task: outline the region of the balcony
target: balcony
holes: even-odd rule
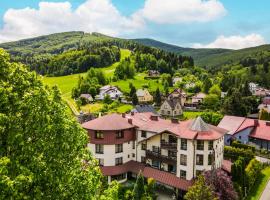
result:
[[[177,143],[165,142],[167,141],[163,140],[161,142],[161,148],[173,151],[177,151]]]
[[[161,162],[174,165],[175,163],[176,165],[177,159],[176,155],[167,156],[163,155],[161,155],[160,151],[156,152],[150,151],[151,150],[146,150],[146,158],[149,159],[157,160]]]

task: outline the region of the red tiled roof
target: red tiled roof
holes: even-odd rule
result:
[[[145,168],[144,164],[143,164],[132,160],[122,165],[114,166],[103,166],[102,165],[101,170],[103,174],[104,175],[108,176],[112,175],[116,175],[128,172],[138,173],[137,174]]]
[[[82,124],[82,127],[86,129],[93,130],[122,130],[132,128],[135,126],[131,124],[130,124],[127,119],[118,114],[109,114],[93,120],[87,122]]]
[[[263,102],[261,103],[268,105],[270,105],[270,97],[264,97]]]
[[[116,166],[105,166],[101,167],[102,174],[108,176],[121,174],[123,173],[132,172],[137,174],[141,171],[142,175],[147,178],[152,178],[161,183],[174,187],[187,191],[188,188],[192,185],[193,181],[189,181],[175,176],[174,174],[149,167],[145,167],[144,164],[134,161],[130,161],[122,165]]]
[[[257,120],[257,125],[255,125],[255,120],[253,119],[246,118],[242,117],[230,116],[224,116],[224,117],[220,123],[219,123],[218,127],[225,128],[230,131],[229,134],[233,135],[248,128],[253,128],[253,130],[249,137],[251,137],[270,141],[270,125],[266,125],[267,121],[261,120]]]
[[[258,120],[258,126],[256,126],[250,135],[250,137],[257,138],[257,139],[261,139],[270,141],[270,122],[265,121],[261,120]],[[265,124],[268,123],[269,123],[269,125]]]
[[[231,173],[231,169],[232,163],[230,160],[223,160],[222,165],[222,169],[227,172],[230,173]]]
[[[168,172],[162,171],[149,167],[145,167],[144,171],[143,172],[143,176],[148,178],[152,178],[156,180],[158,182],[174,187],[187,191],[190,186],[192,186],[193,182],[175,176],[175,175]]]

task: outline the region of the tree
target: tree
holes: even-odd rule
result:
[[[109,95],[107,94],[106,94],[103,100],[103,103],[106,104],[111,104],[113,101]]]
[[[208,78],[206,78],[203,83],[203,88],[204,92],[208,94],[209,90],[212,86],[212,83],[210,79]]]
[[[210,94],[208,95],[204,98],[203,105],[204,107],[212,110],[216,110],[218,109],[220,104],[219,98],[220,97],[215,94]]]
[[[132,97],[132,104],[134,105],[138,105],[139,101],[138,103],[138,98],[136,93],[134,93]]]
[[[221,95],[221,90],[219,86],[217,85],[213,85],[209,90],[209,94],[214,94],[218,96],[219,98]]]
[[[264,109],[261,109],[260,112],[259,116],[260,120],[263,120],[270,121],[270,113],[266,112],[268,111]]]
[[[231,179],[223,170],[219,169],[213,169],[215,170],[207,171],[204,174],[207,186],[212,187],[212,188],[219,200],[237,200],[238,198],[238,196],[235,190],[234,191],[233,183],[231,180]]]
[[[161,104],[161,94],[159,88],[157,88],[155,92],[155,98],[154,98],[156,105],[160,106]]]
[[[204,112],[200,115],[203,120],[207,123],[217,126],[222,119],[223,117],[223,115],[215,112]]]
[[[206,183],[205,177],[202,175],[200,175],[197,179],[193,186],[190,187],[188,191],[184,197],[185,200],[217,200],[211,187],[207,186]]]
[[[263,67],[264,72],[267,73],[269,72],[269,63],[268,62],[264,62]]]
[[[132,96],[136,93],[136,89],[134,85],[131,83],[129,85],[130,91],[129,95],[132,99]]]
[[[20,64],[10,62],[9,55],[0,49],[0,108],[1,108],[0,121],[0,199],[97,199],[103,192],[102,187],[102,176],[96,161],[91,156],[86,146],[88,142],[88,137],[86,132],[82,128],[66,111],[66,107],[61,98],[59,90],[55,87],[51,89],[44,86],[35,73],[27,71],[26,67]]]
[[[249,85],[248,81],[245,81],[244,85],[242,86],[240,91],[243,97],[251,96],[253,94],[250,92]]]
[[[144,182],[144,178],[141,173],[142,172],[140,172],[137,177],[136,182],[134,186],[133,193],[133,200],[139,200],[143,199],[144,196],[145,198],[145,191]]]

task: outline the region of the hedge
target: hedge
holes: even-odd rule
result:
[[[243,144],[238,141],[233,141],[231,145],[233,147],[245,149],[249,149],[254,152],[255,152],[256,148],[254,146]]]
[[[255,157],[255,153],[252,150],[248,149],[238,148],[230,146],[225,146],[224,149],[224,157],[227,159],[231,159],[229,160],[236,161],[239,157],[243,157],[245,161],[245,163],[249,163],[249,161],[253,159]]]

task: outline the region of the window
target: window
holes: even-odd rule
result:
[[[208,144],[208,150],[212,150],[213,148],[213,141],[209,141]]]
[[[103,154],[104,150],[104,146],[101,144],[96,144],[95,147],[95,152],[98,154]]]
[[[135,153],[132,153],[132,157],[134,158],[135,157]]]
[[[159,167],[160,162],[156,160],[152,160],[152,167],[156,168],[160,168]]]
[[[146,158],[143,156],[141,156],[141,161],[142,163],[146,163]]]
[[[214,155],[210,154],[208,156],[208,165],[212,165],[213,160],[213,156]]]
[[[164,110],[161,110],[161,112],[164,116]]]
[[[186,171],[184,170],[180,170],[180,178],[186,179]]]
[[[123,144],[116,144],[115,147],[115,153],[119,153],[123,152]]]
[[[204,141],[198,140],[197,143],[197,150],[204,150]]]
[[[167,113],[169,116],[171,112],[169,111],[167,111]]]
[[[186,166],[187,164],[187,155],[181,154],[180,155],[180,165]]]
[[[241,136],[239,136],[240,141],[241,140]]]
[[[144,150],[146,150],[146,143],[142,143],[141,145],[141,149]]]
[[[102,132],[100,131],[96,131],[95,134],[95,138],[98,139],[103,139],[104,137]]]
[[[181,139],[181,150],[187,150],[187,140],[185,139]]]
[[[128,158],[130,158],[130,155],[128,153]]]
[[[196,157],[196,165],[203,165],[203,155],[197,154]]]
[[[168,150],[168,157],[173,158],[171,159],[176,159],[177,155],[175,151]]]
[[[123,164],[123,160],[122,157],[118,157],[120,158],[116,158],[115,161],[115,165],[122,165]]]
[[[135,141],[132,141],[132,149],[135,149]]]
[[[124,173],[125,174],[115,175],[111,176],[111,180],[114,181],[112,180],[120,181],[124,179],[126,179],[126,174]]]
[[[124,132],[122,131],[118,131],[116,134],[116,138],[124,138]]]
[[[141,137],[146,138],[147,136],[146,135],[146,131],[142,131],[141,133]]]
[[[98,159],[98,162],[100,166],[104,166],[104,159]]]
[[[156,153],[160,153],[158,152],[160,151],[158,146],[152,146],[152,151]]]

